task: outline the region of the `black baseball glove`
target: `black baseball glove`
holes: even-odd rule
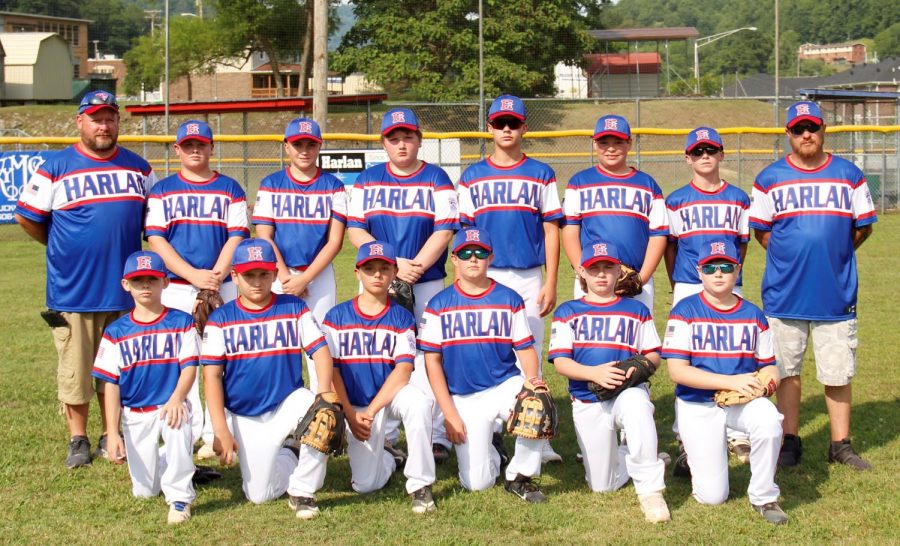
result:
[[[618,362],[614,366],[621,370],[627,374],[630,369],[634,368],[634,372],[624,380],[622,384],[613,389],[608,389],[592,381],[587,381],[587,386],[590,391],[595,394],[600,401],[606,401],[614,398],[623,391],[628,388],[638,385],[647,381],[653,374],[656,370],[655,366],[645,357],[639,354],[635,354],[626,359]]]

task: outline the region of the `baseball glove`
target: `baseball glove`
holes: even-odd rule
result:
[[[624,297],[632,297],[642,292],[642,284],[639,273],[626,265],[621,264],[621,272],[616,284],[615,290],[615,294]]]
[[[387,294],[397,303],[408,310],[410,313],[415,314],[414,308],[415,300],[413,286],[409,283],[396,278],[392,281]]]
[[[223,305],[224,303],[218,291],[209,289],[203,289],[197,294],[193,314],[194,322],[197,329],[198,333],[202,335],[209,316],[213,311]]]
[[[724,407],[744,404],[754,399],[764,396],[768,397],[772,396],[775,392],[777,384],[777,373],[774,366],[767,366],[758,370],[754,374],[759,382],[762,386],[754,391],[754,396],[748,396],[738,391],[726,390],[720,390],[715,393],[714,398],[715,403],[720,407]]]
[[[613,389],[608,389],[592,381],[587,381],[587,387],[601,401],[611,400],[626,389],[640,384],[645,382],[653,375],[656,370],[655,366],[644,356],[636,353],[624,360],[616,363],[613,365],[627,374],[629,369],[634,368],[634,372],[624,380],[622,384]]]
[[[506,424],[507,431],[516,436],[529,439],[550,439],[558,436],[558,413],[553,399],[545,382],[538,378],[533,378],[524,382],[523,388],[516,397],[515,404]]]
[[[323,453],[338,453],[341,449],[345,431],[345,418],[342,406],[336,393],[332,392],[317,394],[312,404],[306,414],[299,422],[292,435],[294,439]]]

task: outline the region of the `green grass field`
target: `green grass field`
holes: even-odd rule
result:
[[[310,523],[296,520],[283,499],[255,507],[244,500],[237,467],[224,469],[225,478],[199,489],[192,521],[175,529],[165,525],[166,506],[162,498],[144,501],[133,498],[127,469],[99,461],[89,468],[70,471],[63,466],[67,431],[56,400],[55,354],[48,329],[37,314],[44,306],[43,248],[28,239],[18,226],[0,226],[0,296],[14,305],[0,317],[3,338],[0,380],[0,543],[66,544],[219,543],[237,544],[302,543],[369,544],[380,543],[718,543],[741,544],[898,543],[897,533],[900,408],[900,378],[894,364],[900,349],[896,303],[900,300],[900,215],[884,215],[875,226],[874,236],[860,249],[860,343],[853,418],[854,446],[876,469],[863,473],[827,464],[828,427],[822,388],[815,382],[813,366],[806,366],[801,432],[806,450],[802,467],[779,471],[776,479],[782,490],[782,505],[792,519],[787,526],[773,528],[751,511],[746,497],[749,468],[732,463],[730,501],[719,507],[700,506],[690,496],[690,484],[667,473],[665,494],[674,518],[670,524],[653,526],[644,522],[631,484],[613,494],[590,494],[574,457],[577,447],[563,380],[547,365],[546,370],[562,413],[561,437],[553,442],[566,463],[546,466],[540,484],[551,500],[547,505],[530,506],[504,492],[501,486],[479,493],[463,492],[456,477],[455,458],[440,468],[434,489],[438,511],[426,517],[412,515],[400,475],[395,475],[383,491],[361,497],[350,490],[348,460],[342,457],[330,462],[325,486],[318,496],[323,515]],[[664,370],[654,378],[652,389],[661,451],[676,452],[671,428],[673,416],[673,387]],[[754,241],[747,260],[745,295],[758,303],[763,253]],[[349,242],[337,260],[340,298],[350,297],[356,290]],[[656,326],[662,330],[671,299],[666,289],[657,290]],[[571,294],[572,275],[568,266],[563,264],[560,282],[561,301]],[[100,421],[94,404],[90,432],[95,443]],[[663,273],[657,272],[657,287],[667,286]]]

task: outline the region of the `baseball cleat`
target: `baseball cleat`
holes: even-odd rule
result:
[[[431,485],[425,486],[411,493],[412,501],[412,511],[417,514],[423,514],[433,512],[436,508],[431,489]]]
[[[296,518],[307,520],[313,519],[319,515],[319,509],[315,499],[311,497],[302,497],[290,495],[288,499],[289,507],[295,511]]]
[[[93,454],[93,458],[107,458],[107,434],[103,433],[100,437],[98,441],[98,445],[96,449]]]
[[[211,443],[204,443],[198,450],[196,455],[198,459],[202,460],[215,458],[218,456],[215,452]]]
[[[646,521],[653,523],[666,522],[671,521],[671,516],[667,504],[661,492],[655,492],[638,496],[641,509],[645,516]]]
[[[872,465],[859,456],[852,447],[850,439],[848,438],[837,442],[831,442],[828,454],[828,461],[831,463],[837,463],[844,464],[858,470],[862,471],[871,469]]]
[[[505,490],[530,503],[545,503],[548,499],[532,481],[532,478],[518,474],[514,480],[507,480],[505,486]]]
[[[728,445],[728,451],[733,455],[743,464],[748,464],[750,459],[751,446],[749,440],[744,438],[737,439],[729,439],[727,443]]]
[[[407,460],[407,454],[400,449],[389,443],[385,442],[384,445],[384,450],[390,454],[393,458],[395,462],[395,469],[398,470],[403,469]]]
[[[80,435],[78,436],[73,436],[68,443],[66,463],[67,468],[72,469],[91,465],[91,452],[89,439],[85,436]]]
[[[672,470],[672,474],[676,477],[691,478],[691,472],[686,452],[682,443],[679,443],[679,449]]]
[[[503,469],[509,464],[510,458],[503,444],[502,438],[502,434],[498,432],[494,432],[492,436],[492,445],[499,455],[500,459],[500,468]]]
[[[450,457],[450,453],[449,448],[439,443],[435,443],[432,448],[433,456],[436,464],[441,464],[447,461]]]
[[[778,525],[785,524],[789,519],[785,512],[781,508],[777,502],[773,502],[760,505],[752,505],[753,509],[763,517],[768,522],[774,525]]]
[[[542,444],[541,451],[541,458],[542,464],[553,463],[562,463],[563,461],[562,457],[554,450],[549,440],[545,440]]]
[[[778,467],[792,467],[800,465],[803,450],[802,447],[802,442],[799,436],[788,434],[784,435],[777,463]]]
[[[170,506],[167,518],[167,523],[171,525],[176,525],[185,522],[191,518],[191,505],[187,503],[175,501]]]

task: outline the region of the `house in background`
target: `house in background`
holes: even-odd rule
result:
[[[5,11],[0,11],[0,32],[9,33],[25,32],[30,33],[38,32],[59,34],[69,46],[73,65],[71,76],[77,79],[86,78],[88,73],[87,62],[89,56],[88,47],[88,25],[94,21],[89,20],[37,15]]]
[[[5,53],[4,64],[5,102],[69,101],[73,96],[73,61],[69,44],[57,34],[46,32],[25,33],[21,32],[0,33],[0,45]]]
[[[845,42],[847,43],[829,44],[822,45],[809,43],[799,46],[798,58],[802,60],[811,60],[815,59],[824,61],[827,65],[856,65],[868,62],[866,45],[858,42]]]

